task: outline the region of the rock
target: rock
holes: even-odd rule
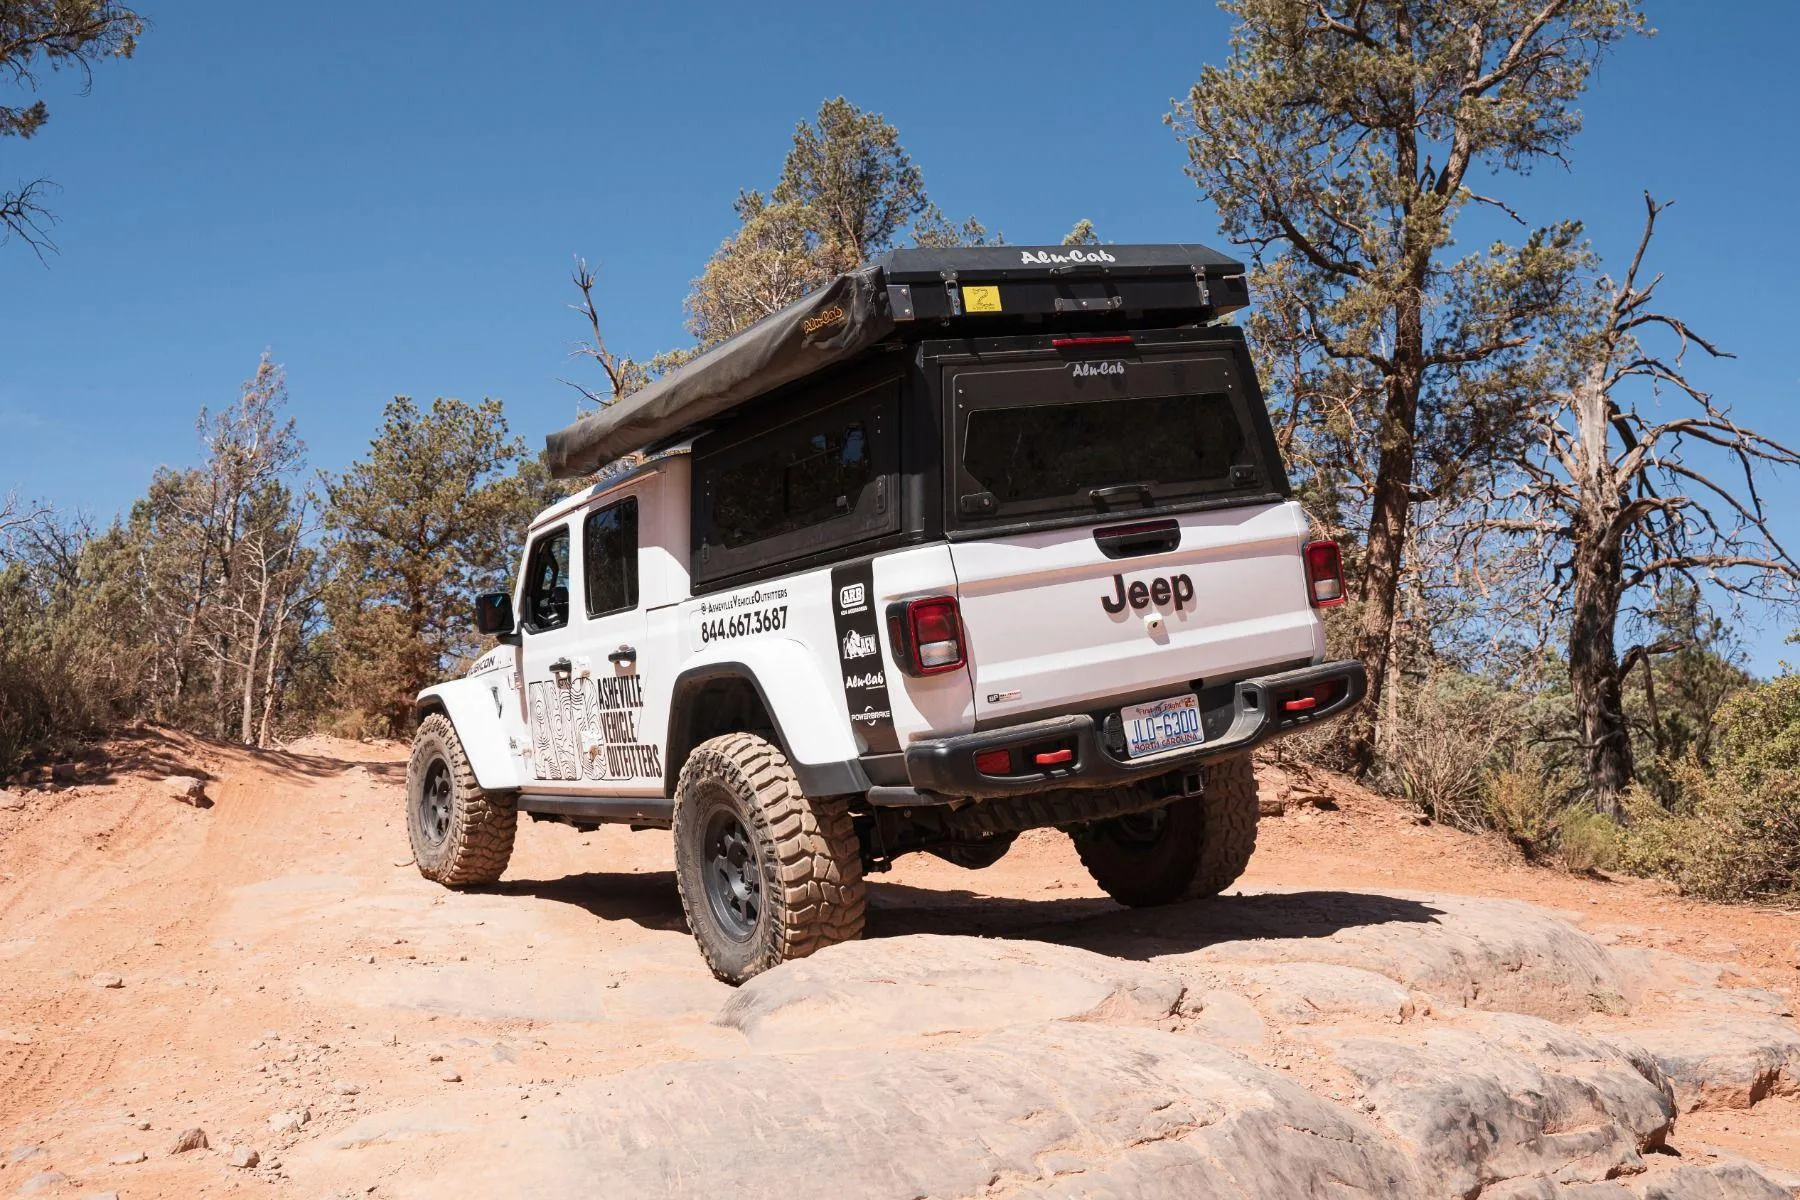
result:
[[[8,1155],[8,1161],[11,1166],[34,1158],[47,1157],[47,1151],[41,1145],[23,1144],[13,1148]]]
[[[143,1150],[134,1150],[115,1155],[108,1160],[111,1165],[132,1165],[146,1161],[147,1156]]]
[[[1278,963],[1219,972],[1226,985],[1247,997],[1267,1019],[1281,1026],[1329,1023],[1352,1017],[1397,1024],[1413,1019],[1416,1005],[1411,992],[1391,979],[1368,970],[1325,963]]]
[[[297,1132],[309,1122],[311,1114],[309,1110],[302,1109],[277,1112],[269,1117],[267,1123],[269,1130],[278,1133]]]
[[[71,784],[78,781],[79,773],[76,764],[62,763],[54,765],[51,772],[52,781],[56,783]]]
[[[361,1090],[359,1086],[353,1083],[339,1080],[331,1082],[328,1086],[328,1090],[335,1095],[344,1096],[357,1096]]]
[[[1211,1195],[1421,1198],[1427,1194],[1409,1163],[1370,1124],[1234,1053],[1182,1034],[1063,1020],[992,1032],[949,1045],[766,1055],[638,1068],[571,1087],[529,1120],[488,1134],[459,1134],[458,1177],[472,1194],[671,1196],[697,1192],[750,1196],[791,1195],[796,1163],[831,1163],[832,1194],[888,1200],[989,1194],[1000,1179],[1011,1196],[1087,1195],[1159,1200]],[[381,1131],[453,1126],[458,1106],[428,1112],[384,1113],[343,1133],[336,1144],[357,1145],[384,1138]],[[708,1114],[706,1138],[671,1139],[667,1131],[699,1111]],[[1080,1174],[1063,1176],[1073,1155],[1086,1166]],[[880,1137],[856,1136],[856,1128],[879,1128]]]
[[[169,1153],[175,1155],[194,1150],[209,1149],[209,1139],[203,1129],[197,1127],[188,1129],[181,1133],[171,1147]]]
[[[463,1080],[459,1073],[453,1070],[446,1070],[441,1073],[440,1078],[443,1082],[450,1083],[459,1083]]]
[[[124,987],[124,981],[122,977],[116,974],[108,973],[97,973],[91,977],[91,981],[94,986],[105,989],[118,989]]]
[[[1350,1071],[1375,1105],[1375,1114],[1415,1159],[1433,1195],[1476,1195],[1494,1183],[1536,1177],[1555,1178],[1565,1182],[1600,1182],[1614,1175],[1643,1171],[1642,1150],[1662,1144],[1676,1117],[1674,1098],[1654,1067],[1607,1043],[1545,1021],[1508,1014],[1486,1017],[1479,1030],[1426,1028],[1385,1038],[1349,1037],[1331,1045],[1336,1062]]]
[[[1215,990],[1202,993],[1197,999],[1186,1002],[1198,1011],[1189,1027],[1191,1032],[1210,1041],[1242,1046],[1261,1043],[1267,1037],[1267,1028],[1253,1005],[1242,996],[1230,991]]]
[[[0,789],[0,811],[6,811],[19,810],[25,807],[26,797],[21,794]]]
[[[211,802],[205,792],[205,781],[197,777],[180,775],[173,775],[165,778],[162,782],[163,789],[171,798],[195,807],[211,807]]]
[[[1628,1035],[1651,1052],[1672,1083],[1683,1112],[1699,1109],[1747,1109],[1769,1095],[1788,1095],[1800,1091],[1800,1033],[1783,1021],[1757,1018],[1734,1018],[1659,1029],[1634,1030]]]
[[[227,1153],[227,1162],[233,1167],[241,1169],[247,1169],[256,1167],[260,1161],[260,1156],[257,1150],[246,1146],[235,1146]]]
[[[1543,909],[1516,901],[1429,894],[1322,891],[1236,895],[1209,903],[1116,913],[1085,921],[1069,932],[1080,944],[1137,959],[1144,958],[1191,981],[1209,980],[1225,969],[1284,963],[1323,963],[1380,974],[1404,988],[1462,1007],[1526,1014],[1552,1020],[1577,1020],[1592,1012],[1594,995],[1617,997],[1616,1006],[1630,1008],[1642,988],[1638,973],[1623,967],[1590,937]]]
[[[1068,947],[1043,943],[918,934],[845,943],[781,965],[750,980],[729,997],[715,1023],[742,1031],[756,1049],[817,1048],[885,1042],[929,1033],[974,1032],[1021,1024],[1062,1020],[1143,1023],[1170,1016],[1183,993],[1182,982],[1164,970]]]
[[[56,1171],[42,1171],[29,1176],[16,1190],[17,1195],[29,1195],[56,1188],[67,1180],[66,1176]]]
[[[1707,1166],[1682,1166],[1649,1182],[1643,1191],[1644,1200],[1792,1200],[1793,1192],[1777,1184],[1754,1167],[1741,1162]]]

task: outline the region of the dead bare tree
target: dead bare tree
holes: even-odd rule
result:
[[[607,350],[593,293],[596,275],[584,258],[576,257],[572,280],[582,296],[582,304],[570,306],[586,318],[592,331],[592,341],[579,342],[571,356],[590,358],[599,364],[607,379],[608,389],[605,394],[599,394],[574,381],[559,380],[580,393],[586,399],[598,407],[604,407],[634,390],[633,361]]]
[[[233,548],[231,574],[235,585],[214,599],[212,621],[219,629],[205,647],[227,674],[236,674],[238,739],[245,745],[266,745],[275,704],[278,671],[295,650],[295,641],[284,638],[298,613],[308,604],[312,591],[311,557],[303,545],[311,496],[296,500],[278,484],[251,498],[249,514]]]
[[[1758,479],[1759,470],[1800,467],[1800,453],[1738,424],[1726,408],[1688,380],[1683,361],[1691,346],[1714,358],[1732,357],[1680,320],[1651,307],[1661,274],[1640,283],[1658,215],[1667,207],[1645,194],[1646,216],[1640,241],[1622,282],[1602,281],[1596,332],[1576,346],[1583,368],[1575,387],[1550,399],[1535,415],[1536,435],[1521,462],[1518,486],[1495,498],[1483,521],[1487,528],[1515,535],[1538,547],[1552,596],[1569,606],[1568,660],[1585,772],[1598,806],[1614,815],[1636,769],[1621,697],[1623,677],[1640,659],[1667,647],[1633,646],[1618,654],[1618,626],[1634,592],[1678,578],[1719,589],[1734,600],[1800,601],[1800,565],[1775,536]],[[1684,402],[1677,416],[1666,416],[1654,403],[1639,409],[1635,394]],[[1673,356],[1658,354],[1643,343],[1648,332],[1674,339]]]
[[[43,506],[29,505],[19,499],[15,493],[9,493],[0,498],[0,549],[3,549],[13,530],[26,528],[40,517],[48,514],[49,509]]]

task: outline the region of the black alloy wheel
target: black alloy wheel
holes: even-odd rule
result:
[[[452,820],[453,788],[449,764],[443,758],[436,758],[430,764],[416,796],[418,825],[426,840],[434,847],[441,847],[448,836]]]
[[[721,797],[724,801],[709,814],[704,841],[705,850],[704,877],[708,903],[723,932],[736,941],[747,941],[755,934],[763,906],[761,868],[750,833],[729,800]]]

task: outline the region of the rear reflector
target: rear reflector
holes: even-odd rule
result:
[[[1333,541],[1316,541],[1305,545],[1304,554],[1310,602],[1313,607],[1332,607],[1343,603],[1345,598],[1342,576],[1341,557],[1337,544]]]
[[[1279,697],[1280,707],[1284,713],[1305,713],[1335,703],[1345,694],[1345,684],[1339,680],[1332,680],[1315,685],[1305,692],[1288,692]]]
[[[981,774],[993,776],[1004,776],[1012,773],[1011,751],[1004,749],[978,752],[975,759],[976,768]]]

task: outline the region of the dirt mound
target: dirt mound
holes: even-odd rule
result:
[[[400,801],[401,748],[315,738],[267,755],[151,730],[109,752],[105,771],[0,808],[0,1193],[191,1197],[252,1176],[273,1196],[687,1195],[786,1195],[807,1178],[856,1195],[1414,1195],[1682,1197],[1792,1195],[1800,1165],[1800,1038],[1790,1008],[1800,921],[1791,915],[1689,904],[1645,883],[1572,878],[1524,866],[1500,844],[1414,824],[1394,805],[1313,774],[1288,787],[1284,816],[1268,818],[1243,893],[1176,909],[1124,911],[1097,893],[1060,834],[1028,834],[1002,863],[976,874],[919,856],[871,884],[870,938],[785,966],[734,992],[710,978],[682,925],[665,835],[526,824],[505,882],[477,893],[448,893],[424,882],[409,861]],[[210,810],[179,803],[161,783],[171,773],[205,779]],[[206,1147],[175,1149],[197,1127]]]

